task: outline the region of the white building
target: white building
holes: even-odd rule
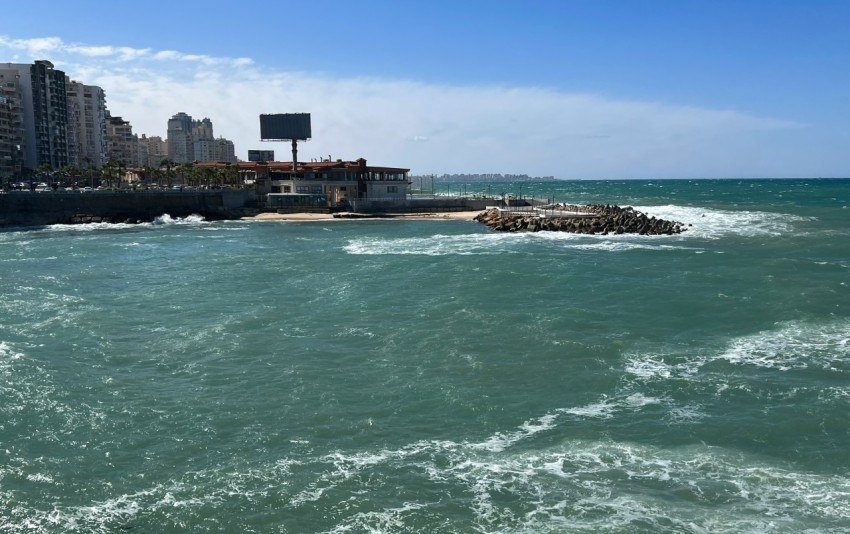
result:
[[[236,162],[235,148],[232,142],[223,138],[215,139],[213,133],[213,125],[211,119],[193,120],[191,116],[183,112],[179,112],[169,119],[167,132],[168,156],[174,163],[201,162]]]
[[[192,132],[193,122],[192,117],[183,112],[179,112],[169,119],[167,125],[167,139],[169,159],[176,163],[184,163],[194,161],[192,142]]]
[[[66,79],[66,86],[68,106],[68,129],[67,133],[69,149],[69,163],[77,166],[99,168],[106,160],[107,151],[106,128],[106,120],[107,114],[105,94],[102,88]]]

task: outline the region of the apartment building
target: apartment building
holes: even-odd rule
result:
[[[24,139],[23,112],[18,72],[0,70],[0,186],[5,185],[10,181],[20,178],[22,170]]]
[[[0,63],[0,72],[8,74],[17,73],[23,115],[24,147],[23,167],[34,170],[45,163],[56,169],[68,165],[68,146],[67,133],[68,121],[67,98],[64,72],[55,68],[51,61],[39,60],[32,64]]]
[[[105,94],[102,88],[66,79],[66,83],[68,106],[68,132],[67,130],[69,164],[84,167],[99,167],[107,160],[106,120],[107,112]]]
[[[226,139],[214,137],[212,121],[208,118],[193,121],[192,117],[182,112],[178,112],[168,122],[167,138],[169,158],[176,163],[199,162],[236,162],[234,143]]]
[[[163,159],[169,159],[168,148],[168,143],[159,136],[154,136],[148,137],[142,133],[139,139],[139,152],[140,156],[139,161],[140,166],[146,166],[158,168]]]
[[[169,158],[176,163],[184,163],[194,161],[192,132],[193,122],[192,117],[180,111],[169,119],[167,125],[167,141]]]
[[[116,117],[108,116],[106,122],[107,154],[109,160],[114,160],[121,163],[126,167],[135,167],[139,165],[138,156],[138,139],[132,132],[132,127],[129,121],[124,120],[120,117]]]

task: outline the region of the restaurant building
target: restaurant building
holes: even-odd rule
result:
[[[305,209],[344,209],[357,200],[403,201],[408,197],[410,185],[408,178],[409,169],[402,168],[369,166],[364,158],[360,158],[355,161],[329,160],[310,162],[298,162],[294,171],[292,162],[237,162],[240,183],[254,185],[258,194],[267,195],[267,207],[285,211],[301,211]],[[224,165],[220,163],[200,163],[194,163],[198,167]]]

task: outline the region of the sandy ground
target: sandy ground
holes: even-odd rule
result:
[[[327,220],[338,220],[342,221],[349,220],[384,219],[427,220],[473,220],[481,211],[462,211],[460,212],[414,213],[394,214],[390,213],[372,217],[366,216],[348,217],[339,217],[335,218],[332,214],[308,213],[291,213],[287,214],[269,213],[261,213],[254,217],[243,217],[242,220],[251,221],[304,221]]]

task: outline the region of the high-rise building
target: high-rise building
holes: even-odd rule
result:
[[[122,164],[126,167],[134,167],[138,166],[138,139],[132,132],[132,128],[131,124],[120,117],[114,117],[108,116],[106,123],[107,136],[107,154],[109,160],[114,160]]]
[[[51,62],[44,60],[38,60],[31,64],[0,63],[0,71],[15,71],[18,77],[23,115],[24,139],[24,168],[35,169],[45,163],[55,170],[68,164],[67,124],[68,120],[65,75],[63,71],[55,69]]]
[[[101,87],[86,85],[76,81],[66,80],[69,125],[68,130],[69,164],[85,167],[99,167],[105,162],[107,150],[106,133],[106,118],[107,114],[105,94]]]
[[[139,139],[140,148],[138,152],[146,154],[146,158],[139,160],[140,165],[158,168],[163,159],[169,158],[168,151],[168,144],[159,136],[154,136],[148,137],[143,133]]]
[[[212,122],[209,118],[205,118],[199,121],[192,121],[192,131],[193,141],[202,140],[210,140],[214,139]]]
[[[167,141],[169,158],[176,163],[183,163],[190,162],[194,160],[192,149],[192,136],[193,122],[192,117],[180,111],[168,120],[167,129]]]
[[[23,161],[24,133],[22,98],[19,83],[19,76],[16,71],[0,69],[0,185],[5,185],[8,181],[20,178],[21,174]]]
[[[235,149],[233,142],[224,138],[206,139],[196,140],[193,144],[193,150],[195,157],[194,161],[205,162],[236,162]]]
[[[235,146],[233,142],[224,138],[220,138],[215,141],[218,145],[217,156],[218,156],[217,161],[224,162],[235,163],[237,160],[235,153]]]
[[[177,164],[196,161],[205,162],[236,162],[235,148],[232,142],[223,138],[215,139],[213,135],[213,125],[211,119],[194,120],[187,114],[180,112],[169,119],[167,139],[168,151],[168,158]]]

